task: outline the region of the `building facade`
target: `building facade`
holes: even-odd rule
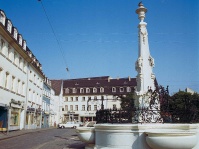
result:
[[[63,98],[64,100],[62,110],[63,118],[63,122],[70,121],[79,121],[83,122],[88,121],[95,121],[96,113],[97,110],[105,108],[118,109],[120,108],[120,102],[119,98],[121,95],[125,95],[129,94],[133,92],[136,85],[136,79],[134,78],[123,78],[113,79],[108,76],[104,76],[102,77],[83,78],[81,79],[63,80]]]
[[[21,34],[19,34],[17,28],[13,26],[12,22],[6,16],[4,12],[0,9],[0,128],[2,131],[9,130],[14,130],[26,128],[35,128],[41,126],[41,112],[40,108],[42,104],[42,100],[43,80],[44,76],[42,70],[41,64],[39,62],[27,46],[26,43]]]

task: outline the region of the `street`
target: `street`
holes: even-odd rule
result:
[[[75,129],[60,129],[54,128],[52,129],[47,129],[47,130],[31,132],[26,134],[22,134],[18,136],[15,136],[11,138],[8,138],[0,140],[0,149],[84,149],[85,144],[79,140],[79,139],[75,131]]]

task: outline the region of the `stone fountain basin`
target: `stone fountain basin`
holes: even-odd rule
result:
[[[193,146],[196,146],[198,140],[196,132],[190,132],[186,131],[180,132],[169,132],[163,131],[161,132],[145,132],[147,136],[146,137],[146,141],[149,146],[153,149],[191,149],[195,147]]]
[[[79,127],[75,129],[77,130],[76,131],[80,140],[88,144],[94,144],[95,142],[95,128],[93,127]]]

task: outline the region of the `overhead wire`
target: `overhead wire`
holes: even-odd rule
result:
[[[44,12],[46,16],[47,19],[52,31],[55,38],[59,47],[59,50],[62,56],[64,63],[66,67],[66,71],[68,72],[69,76],[70,79],[70,73],[66,60],[62,46],[58,39],[58,37],[56,35],[55,31],[49,18],[47,14],[47,12],[42,2],[42,0],[38,0],[41,4]]]

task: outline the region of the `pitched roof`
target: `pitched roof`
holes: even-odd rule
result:
[[[106,77],[98,77],[78,79],[64,80],[63,81],[63,88],[67,88],[70,89],[70,90],[74,88],[79,89],[82,88],[98,88],[103,87],[104,89],[104,93],[101,94],[107,93],[105,94],[112,94],[112,87],[131,87],[132,89],[133,90],[137,83],[136,82],[136,78],[128,78],[112,79],[108,76],[104,76]],[[81,92],[78,90],[77,93],[78,94]],[[74,92],[73,94],[72,91],[69,92],[72,93],[74,96]],[[91,94],[93,94],[92,90],[90,93]],[[95,94],[99,94],[99,91],[98,93]],[[63,93],[65,94],[64,91]]]
[[[51,86],[54,90],[55,91],[55,95],[60,95],[62,83],[62,80],[51,80]]]

